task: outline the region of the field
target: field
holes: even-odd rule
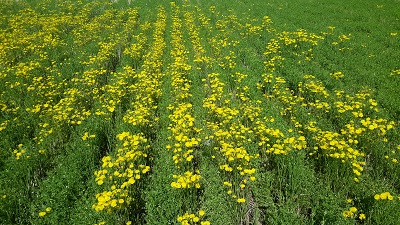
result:
[[[400,224],[400,0],[345,1],[341,0],[253,0],[210,0],[164,1],[146,0],[118,1],[2,0],[0,7],[0,224],[182,224],[213,225],[308,224]]]

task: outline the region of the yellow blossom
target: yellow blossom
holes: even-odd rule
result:
[[[239,203],[243,203],[247,201],[243,198],[238,198],[237,201]]]

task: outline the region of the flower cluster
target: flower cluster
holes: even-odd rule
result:
[[[395,69],[397,70],[394,70],[389,74],[394,75],[400,75],[400,69]]]
[[[147,155],[144,151],[151,146],[147,144],[147,139],[140,134],[138,135],[134,135],[128,132],[124,132],[116,136],[121,143],[116,147],[118,152],[115,157],[107,156],[103,157],[102,162],[102,169],[95,172],[96,181],[99,186],[106,185],[106,190],[100,193],[96,194],[97,203],[92,206],[97,211],[105,210],[109,211],[113,208],[119,208],[134,200],[129,196],[130,186],[140,179],[142,174],[146,174],[150,169],[150,167],[140,163]]]
[[[193,187],[200,188],[200,181],[199,183],[201,176],[199,175],[199,171],[196,171],[196,173],[193,173],[189,171],[188,171],[183,174],[185,175],[173,175],[173,178],[176,179],[176,182],[172,182],[170,187],[179,188],[177,189],[181,188],[186,189],[184,188],[189,188]]]
[[[250,163],[251,159],[258,157],[258,155],[250,155],[244,144],[251,140],[251,136],[253,136],[253,130],[240,123],[235,122],[240,116],[244,116],[239,110],[232,108],[227,105],[231,101],[227,97],[223,87],[225,86],[219,78],[219,74],[214,73],[208,74],[208,78],[203,80],[206,89],[210,95],[203,100],[203,107],[208,109],[211,117],[214,118],[215,122],[208,122],[208,127],[214,134],[205,138],[215,140],[216,158],[220,165],[220,169],[230,174],[237,174],[241,175],[241,179],[239,181],[239,190],[244,189],[249,178],[251,176],[253,181],[255,179],[254,175],[255,169],[251,167]],[[233,198],[237,198],[237,194],[235,194],[231,188],[237,188],[229,186],[228,194],[232,195]],[[232,183],[227,181],[225,182],[230,184]],[[245,173],[250,170],[252,172]]]
[[[331,76],[332,77],[337,80],[338,80],[344,77],[344,74],[342,72],[338,71],[339,72],[335,72],[330,74]]]
[[[265,83],[258,86],[259,90],[266,89],[271,90],[264,95],[270,99],[278,99],[282,105],[281,115],[290,115],[290,120],[295,127],[300,129],[299,133],[306,133],[314,145],[309,153],[317,158],[323,155],[338,159],[343,162],[347,162],[355,175],[354,179],[357,183],[365,165],[365,154],[360,146],[361,140],[367,139],[373,135],[381,137],[383,142],[388,141],[384,137],[388,131],[394,128],[394,122],[374,116],[374,113],[379,112],[376,101],[371,98],[370,90],[362,90],[354,95],[346,94],[341,90],[334,90],[334,94],[329,93],[322,82],[312,75],[304,75],[304,81],[298,82],[297,90],[292,90],[288,88],[285,80],[281,77],[274,77],[275,68],[282,65],[275,63],[275,57],[282,57],[283,52],[279,50],[286,44],[281,44],[275,40],[271,40],[267,47],[265,54],[269,59],[265,64],[265,68],[268,73],[263,75]],[[324,118],[327,114],[332,115],[338,120],[339,132],[319,128],[317,123],[314,119],[306,120],[304,118],[311,117],[311,113],[319,119]],[[341,78],[342,73],[337,72],[334,77]],[[298,121],[297,117],[303,117],[302,121]],[[306,117],[300,111],[307,112]]]
[[[147,143],[147,138],[140,132],[132,133],[128,131],[123,131],[116,136],[117,140],[117,152],[115,156],[111,155],[103,157],[102,162],[102,169],[95,172],[96,180],[97,184],[101,186],[104,184],[106,186],[104,191],[96,195],[97,202],[92,207],[97,211],[105,210],[110,211],[115,208],[121,208],[128,204],[133,200],[130,194],[131,186],[145,174],[150,170],[150,167],[144,164],[147,157],[147,149],[151,148]],[[155,103],[157,97],[161,95],[159,88],[159,77],[162,76],[160,66],[163,64],[160,62],[165,44],[164,40],[162,36],[165,31],[166,21],[165,9],[159,7],[157,17],[157,22],[155,23],[154,38],[155,42],[144,60],[143,69],[140,73],[134,73],[130,67],[126,66],[125,74],[129,75],[133,75],[137,82],[129,87],[136,86],[132,92],[135,91],[136,97],[132,104],[133,110],[128,110],[123,118],[124,123],[144,128],[152,126],[151,117],[154,117]],[[123,73],[120,80],[118,75],[115,79],[118,79],[117,83],[124,82]],[[111,96],[118,94],[118,92],[111,92]],[[129,76],[126,80],[127,83],[132,76]]]
[[[386,152],[384,157],[397,166],[398,155],[396,150],[385,150],[379,149],[375,150],[367,149],[380,142],[383,146],[393,146],[391,142],[398,143],[395,139],[389,140],[391,131],[396,127],[395,121],[390,121],[379,116],[378,102],[373,98],[371,89],[365,88],[354,94],[348,94],[343,90],[333,90],[326,88],[324,82],[313,75],[304,75],[303,80],[295,84],[286,82],[285,78],[277,76],[277,70],[284,66],[286,55],[293,51],[295,56],[303,56],[306,62],[312,57],[312,47],[324,38],[317,38],[311,41],[303,40],[308,39],[307,35],[290,36],[284,33],[279,35],[279,39],[271,38],[267,45],[264,53],[265,59],[264,66],[265,72],[262,76],[262,80],[257,87],[269,101],[279,102],[281,106],[281,114],[294,126],[304,142],[301,149],[306,149],[307,153],[317,160],[329,158],[340,160],[353,172],[355,182],[359,182],[367,166],[366,156],[372,152],[382,156],[382,151]],[[277,154],[283,154],[288,153],[278,146],[283,142],[276,143],[271,146],[270,141],[285,135],[277,129],[266,128],[267,117],[262,121],[258,121],[259,131],[266,130],[258,145],[268,147],[268,151]],[[343,217],[361,220],[367,219],[365,214],[353,206],[343,212]],[[374,195],[375,200],[391,200],[398,199],[387,192]],[[339,51],[348,49],[342,43],[350,40],[350,35],[341,35],[335,45],[340,44]],[[340,80],[345,76],[342,72],[335,72],[330,74],[333,79]],[[324,120],[332,120],[333,117],[335,122],[332,127],[325,125]],[[302,51],[306,47],[311,47],[306,51]],[[284,143],[291,142],[288,138]],[[332,33],[335,28],[331,27]],[[395,70],[392,75],[396,74]]]
[[[210,225],[210,222],[208,221],[202,221],[202,217],[203,218],[205,214],[204,210],[200,210],[199,212],[195,214],[194,213],[188,214],[190,213],[186,213],[182,216],[178,216],[177,221],[182,225],[192,225],[196,224],[205,225]]]
[[[378,201],[379,200],[387,200],[391,201],[395,199],[397,200],[397,199],[388,192],[382,192],[384,193],[376,194],[374,195],[374,199]],[[398,199],[399,201],[400,200],[400,196],[399,195]]]
[[[350,207],[349,210],[347,210],[343,211],[342,215],[347,218],[357,218],[357,217],[361,220],[362,220],[366,219],[366,215],[364,213],[360,213],[358,216],[357,213],[358,209],[355,207]]]
[[[169,66],[171,71],[171,86],[173,87],[174,101],[168,108],[171,112],[169,116],[171,122],[168,127],[171,132],[171,136],[168,137],[170,143],[165,147],[173,152],[173,159],[177,168],[187,170],[183,175],[173,175],[175,181],[171,183],[171,187],[178,188],[189,188],[193,187],[200,188],[199,180],[201,177],[199,171],[193,173],[192,165],[191,163],[195,155],[195,150],[201,140],[196,134],[201,130],[195,127],[195,119],[193,115],[193,106],[189,99],[191,96],[190,90],[191,86],[191,82],[188,77],[188,74],[192,67],[188,63],[188,50],[185,48],[182,30],[183,28],[182,21],[179,16],[181,12],[179,7],[173,2],[171,2],[172,15],[171,46],[172,44],[171,55],[174,62]],[[187,13],[186,18],[190,19],[190,17]],[[193,21],[189,20],[188,23]]]
[[[39,217],[43,217],[44,216],[52,211],[51,207],[47,207],[45,210],[38,213]]]
[[[154,25],[155,27],[153,37],[154,42],[149,51],[144,57],[144,61],[142,67],[142,71],[136,73],[130,68],[129,68],[132,72],[129,78],[135,80],[136,83],[126,88],[132,91],[136,99],[131,103],[132,109],[128,110],[123,119],[126,123],[136,126],[143,126],[147,125],[152,127],[154,122],[158,121],[158,118],[153,116],[157,108],[156,101],[161,95],[161,79],[164,75],[162,72],[163,59],[162,59],[166,45],[164,37],[166,26],[166,13],[164,9],[158,8],[157,20]]]
[[[15,159],[17,160],[21,159],[22,156],[26,153],[26,149],[23,146],[23,144],[19,144],[18,147],[18,149],[13,150],[14,156],[15,154]],[[27,155],[24,157],[28,158],[31,156]]]

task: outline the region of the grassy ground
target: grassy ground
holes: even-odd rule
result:
[[[400,100],[398,94],[400,81],[400,6],[396,0],[362,2],[354,0],[344,2],[304,0],[298,1],[144,1],[46,1],[1,1],[0,88],[0,171],[0,224],[309,224],[398,224],[400,202],[399,151]]]

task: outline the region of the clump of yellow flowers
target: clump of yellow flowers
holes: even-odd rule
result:
[[[192,188],[190,187],[200,188],[200,179],[201,177],[198,170],[196,173],[190,172],[191,171],[187,171],[183,174],[185,175],[173,175],[173,178],[177,181],[171,183],[171,187],[178,188]]]
[[[374,195],[374,199],[377,200],[387,200],[391,201],[395,199],[397,199],[388,192],[382,192],[384,193],[376,194]],[[398,200],[400,200],[400,196],[399,195]]]
[[[366,219],[366,215],[363,213],[357,214],[358,209],[355,207],[351,207],[347,210],[343,211],[342,215],[347,218],[357,218],[357,216],[359,220],[363,220]]]
[[[190,213],[186,213],[182,216],[178,216],[177,221],[183,225],[193,225],[197,224],[202,225],[210,225],[210,222],[208,221],[202,221],[202,217],[204,217],[205,213],[205,211],[204,210],[200,210],[199,212],[195,214],[194,213],[188,214]]]
[[[134,189],[130,187],[135,184],[142,176],[150,171],[150,167],[145,164],[147,156],[147,151],[151,146],[147,144],[148,140],[143,132],[137,132],[122,131],[116,136],[117,142],[117,154],[102,157],[102,168],[95,172],[96,180],[97,184],[104,187],[104,191],[96,194],[97,202],[91,206],[97,211],[107,210],[108,213],[114,209],[121,208],[129,204],[133,199],[130,192]],[[162,7],[158,8],[157,20],[154,31],[154,43],[144,60],[144,69],[141,73],[137,74],[133,72],[131,67],[125,67],[126,73],[133,75],[142,86],[132,87],[137,91],[135,100],[132,102],[133,110],[128,110],[122,120],[127,124],[140,127],[151,127],[152,125],[149,117],[153,115],[155,107],[154,104],[155,100],[153,98],[160,95],[158,79],[160,75],[160,63],[154,63],[160,61],[162,50],[166,45],[162,36],[165,31],[166,21],[165,11]],[[113,106],[115,102],[111,99],[108,103],[112,102]],[[137,108],[140,105],[143,109]],[[111,112],[115,110],[107,110]]]
[[[171,85],[173,88],[174,98],[174,102],[167,107],[172,113],[168,116],[171,122],[168,127],[172,134],[168,137],[169,143],[166,147],[169,151],[173,152],[173,160],[177,169],[181,170],[187,170],[182,174],[174,174],[173,177],[175,181],[171,183],[171,187],[181,189],[192,188],[190,187],[200,188],[200,171],[193,172],[192,160],[194,160],[195,150],[201,140],[197,135],[201,129],[196,128],[195,119],[193,112],[193,105],[190,101],[191,93],[190,94],[191,82],[188,77],[191,66],[187,63],[188,59],[188,52],[184,44],[182,25],[182,21],[179,16],[180,12],[180,8],[173,2],[171,2],[172,14],[172,19],[171,42],[172,48],[170,52],[173,62],[170,66],[171,72]]]
[[[13,152],[15,155],[16,160],[19,160],[26,152],[27,151],[23,148],[23,144],[19,144],[18,146],[18,150],[14,150]],[[28,158],[29,158],[29,156],[25,156]]]
[[[344,74],[342,72],[338,71],[339,72],[335,72],[330,74],[331,76],[332,77],[336,79],[337,80],[338,80],[344,77]]]
[[[44,211],[39,212],[38,216],[39,214],[39,217],[43,217],[44,216],[52,211],[52,208],[51,207],[47,207]]]
[[[400,75],[400,69],[396,69],[395,71],[394,69],[391,73],[391,75]]]
[[[92,206],[96,211],[100,211],[106,209],[109,211],[114,208],[119,208],[130,203],[133,199],[129,196],[130,186],[140,179],[142,174],[146,174],[150,169],[150,167],[139,163],[142,159],[148,157],[144,150],[150,147],[146,145],[147,139],[140,135],[133,135],[128,132],[124,132],[116,136],[122,142],[119,144],[118,153],[115,157],[107,156],[103,157],[102,162],[103,162],[101,170],[95,172],[96,180],[97,184],[101,186],[105,184],[107,188],[103,192],[96,194],[97,203]]]
[[[342,215],[347,218],[359,218],[357,219],[362,220],[366,219],[366,215],[363,213],[359,213],[359,211],[356,207],[352,206],[347,210],[343,211]],[[353,204],[354,203],[353,199],[347,199],[347,203]]]

